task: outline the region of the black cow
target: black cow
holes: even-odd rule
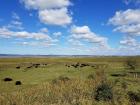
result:
[[[15,85],[21,85],[22,84],[21,81],[17,81],[16,80]]]

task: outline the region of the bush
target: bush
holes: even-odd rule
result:
[[[136,92],[129,91],[128,93],[129,99],[131,102],[140,102],[140,93],[136,93]]]
[[[112,89],[107,83],[103,83],[97,87],[95,91],[95,97],[94,95],[95,99],[95,100],[99,101],[103,100],[101,101],[108,101],[113,99],[113,94]]]

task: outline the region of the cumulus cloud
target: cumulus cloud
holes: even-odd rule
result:
[[[87,26],[83,26],[79,27],[77,26],[73,26],[71,30],[72,33],[77,34],[84,34],[91,33],[89,27]]]
[[[48,33],[48,29],[46,28],[42,28],[41,27],[40,32],[47,33]]]
[[[56,39],[52,39],[47,33],[42,32],[38,31],[40,32],[36,32],[20,31],[13,31],[8,29],[4,27],[0,28],[0,37],[5,38],[13,38],[18,39],[18,38],[23,39],[26,41],[22,42],[17,42],[17,44],[27,46],[27,45],[30,46],[40,46],[38,47],[42,46],[47,47],[53,46],[58,44],[56,43],[60,40]],[[27,40],[27,42],[26,39],[31,39],[29,40],[31,41]]]
[[[12,19],[9,24],[8,23],[5,27],[4,25],[5,28],[14,29],[15,31],[15,29],[19,30],[23,30],[24,29],[22,25],[22,23],[18,14],[14,12],[12,12]]]
[[[22,22],[14,20],[13,20],[6,26],[4,27],[11,29],[23,30],[24,29],[22,25]]]
[[[12,19],[8,24],[1,27],[0,28],[0,37],[3,38],[8,38],[21,39],[25,41],[17,44],[24,45],[32,45],[36,46],[34,45],[40,46],[38,45],[43,46],[49,46],[54,45],[59,41],[56,39],[54,39],[48,35],[48,29],[45,27],[40,29],[39,31],[35,32],[30,32],[25,30],[22,26],[22,21],[21,23],[20,18],[17,13],[13,12],[12,15]],[[30,40],[32,42],[27,42]]]
[[[117,32],[126,33],[124,34],[135,36],[140,35],[140,9],[129,9],[125,11],[117,11],[115,15],[114,17],[113,15],[113,17],[109,19],[109,24],[111,24],[115,26],[114,32],[115,31],[119,31]]]
[[[79,46],[83,47],[85,45],[78,40],[73,39],[69,39],[68,41],[71,45],[75,47],[78,46],[79,48]]]
[[[31,43],[27,42],[22,42],[19,44],[24,45],[29,45]]]
[[[39,40],[51,40],[51,38],[46,34],[39,32],[34,32],[20,31],[12,31],[8,29],[3,27],[4,28],[0,28],[0,36],[2,37],[9,38],[13,37],[20,38],[29,38]]]
[[[139,24],[140,24],[140,9],[129,9],[125,11],[117,11],[115,15],[114,17],[113,15],[113,17],[109,19],[109,24],[116,25],[114,26],[124,25]]]
[[[51,9],[49,10],[47,9],[39,11],[39,18],[42,23],[56,25],[66,25],[71,23],[72,22],[72,18],[68,15],[68,11],[67,8],[62,8],[60,9]]]
[[[126,25],[120,26],[114,29],[114,31],[116,31],[127,34],[127,35],[136,36],[140,36],[140,24],[135,24],[137,25]]]
[[[16,20],[20,20],[20,18],[17,13],[13,12],[12,13],[12,18]]]
[[[117,11],[115,15],[111,18],[110,18],[108,23],[113,25],[114,26],[116,27],[112,30],[115,31],[119,32],[125,35],[125,38],[124,36],[123,40],[120,41],[120,48],[123,49],[128,50],[128,52],[135,49],[136,50],[140,48],[140,44],[136,39],[136,37],[140,36],[140,9],[127,9],[129,10],[121,11]]]
[[[12,34],[12,33],[13,32],[8,29],[4,27],[0,28],[0,36],[6,38],[10,38]]]
[[[72,17],[71,17],[69,12],[68,10],[68,6],[70,6],[70,4],[71,4],[69,0],[22,0],[23,4],[24,3],[26,8],[30,9],[34,9],[38,10],[38,15],[40,16],[38,16],[41,22],[45,24],[56,25],[63,26],[71,23],[72,21]]]
[[[128,37],[124,37],[123,40],[120,41],[120,48],[119,46],[120,51],[122,51],[129,55],[133,55],[133,54],[136,55],[140,53],[140,49],[139,51],[140,47],[140,43],[134,38],[127,36]],[[132,52],[133,52],[134,53],[132,53]]]
[[[58,45],[55,43],[50,42],[52,41],[41,41],[43,42],[35,41],[32,41],[28,42],[20,42],[16,44],[18,44],[26,46],[41,46],[48,47]]]
[[[71,35],[72,33],[71,38],[72,38],[76,40],[82,40],[86,41],[90,43],[94,43],[95,45],[95,43],[99,45],[100,47],[104,47],[108,48],[107,40],[109,39],[106,38],[101,36],[96,34],[97,33],[92,32],[88,26],[73,26],[71,30]]]
[[[71,4],[69,0],[21,0],[25,5],[26,8],[31,9],[40,9],[38,10],[45,9],[60,8],[69,6]]]
[[[56,37],[57,38],[61,36],[63,34],[60,32],[55,32],[53,33],[54,37]]]
[[[124,38],[124,39],[120,41],[120,44],[124,46],[130,46],[135,47],[139,45],[137,41],[135,41],[137,40],[131,37],[128,37]]]

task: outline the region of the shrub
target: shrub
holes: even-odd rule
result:
[[[101,101],[108,101],[113,99],[113,94],[112,89],[107,83],[103,83],[97,87],[95,91],[95,97],[94,95],[95,99],[95,100],[99,101],[103,100]]]
[[[138,93],[130,91],[127,93],[129,97],[129,100],[132,102],[140,102],[140,93]]]

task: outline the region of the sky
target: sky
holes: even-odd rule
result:
[[[140,55],[140,0],[1,0],[0,3],[0,54],[18,54],[47,55]]]

